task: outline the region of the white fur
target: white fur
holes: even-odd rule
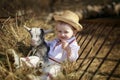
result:
[[[30,32],[32,36],[31,38],[31,42],[32,46],[38,46],[41,42],[40,36],[41,34],[40,28],[31,28],[31,31]]]
[[[28,67],[29,66],[29,67],[37,67],[39,61],[39,57],[36,56],[30,56],[25,58],[20,58],[20,62],[24,61]],[[22,64],[22,63],[21,64]],[[22,66],[22,65],[21,65]]]

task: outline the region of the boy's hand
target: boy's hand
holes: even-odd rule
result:
[[[69,44],[67,41],[63,40],[61,40],[62,46],[62,47],[65,51],[68,46]]]
[[[71,52],[71,48],[69,47],[69,43],[67,41],[63,40],[61,40],[62,46],[62,48],[66,51],[68,56],[70,56]]]

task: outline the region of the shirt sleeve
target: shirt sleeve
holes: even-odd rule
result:
[[[49,47],[51,43],[51,41],[44,41],[46,42]]]
[[[80,48],[81,47],[76,44],[72,44],[71,46],[70,44],[71,50],[71,54],[69,58],[70,61],[76,61],[78,57],[78,52]]]
[[[48,46],[53,46],[53,43],[55,43],[55,40],[51,41],[44,41],[46,42]]]

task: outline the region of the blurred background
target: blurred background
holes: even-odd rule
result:
[[[91,11],[95,12],[92,14],[98,13],[98,11],[100,16],[100,14],[102,15],[103,13],[105,17],[105,14],[109,16],[118,15],[120,14],[120,0],[0,0],[0,18],[12,17],[19,16],[24,16],[29,18],[29,17],[33,16],[37,16],[37,17],[41,15],[46,15],[44,14],[48,15],[50,13],[54,13],[52,12],[59,11],[69,9],[69,10],[76,11],[81,13],[83,12],[84,13],[84,17],[86,17],[91,14],[88,13]],[[93,16],[96,17],[96,15]],[[82,12],[81,11],[82,9]]]

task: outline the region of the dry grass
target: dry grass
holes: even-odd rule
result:
[[[16,71],[14,64],[13,66],[14,59],[13,61],[13,56],[9,55],[10,51],[10,49],[15,50],[18,55],[21,56],[25,56],[29,53],[30,41],[30,36],[28,32],[21,26],[18,26],[16,22],[10,22],[10,18],[8,19],[3,23],[2,27],[0,27],[0,36],[1,34],[0,42],[0,46],[1,44],[0,49],[0,80],[26,80],[26,76],[25,75],[35,72],[33,71],[35,70],[27,67],[22,67],[21,69],[17,70]],[[40,24],[41,26],[42,21]],[[27,22],[26,22],[27,24],[29,23]]]

